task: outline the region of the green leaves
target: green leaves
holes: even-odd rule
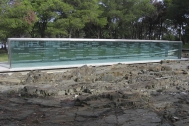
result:
[[[104,12],[99,9],[99,7],[98,0],[75,0],[71,1],[66,1],[66,5],[67,4],[64,8],[61,8],[60,14],[59,12],[59,16],[55,21],[55,27],[59,29],[63,29],[67,31],[68,35],[68,37],[77,36],[76,33],[77,32],[81,30],[85,27],[87,23],[91,23],[99,26],[102,27],[107,24],[106,19],[105,17],[101,18],[100,15]],[[69,13],[67,13],[68,11],[66,10],[69,10]],[[67,9],[68,8],[70,9]]]
[[[1,16],[0,14],[1,21],[0,19],[1,34],[6,34],[1,36],[12,37],[20,37],[26,33],[31,27],[37,19],[35,14],[33,10],[32,11],[32,7],[27,0],[23,0],[22,2],[18,1],[15,1],[12,3],[7,4],[7,2],[4,2],[1,6]],[[2,37],[1,37],[1,39],[6,39]]]
[[[168,38],[175,39],[179,38],[184,41],[189,41],[188,35],[189,13],[189,0],[162,0],[164,1],[150,0],[16,0],[12,1],[8,0],[0,0],[0,37],[1,41],[5,41],[7,37],[73,37],[75,38],[79,37],[94,38],[112,38],[145,39],[157,39]]]
[[[170,0],[172,1],[167,1],[168,5],[167,14],[167,18],[172,21],[173,25],[174,25],[180,40],[183,40],[183,42],[185,38],[182,37],[187,37],[187,42],[189,38],[185,35],[183,34],[187,34],[187,28],[189,24],[189,1],[187,0]]]

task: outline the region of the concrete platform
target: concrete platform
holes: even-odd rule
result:
[[[63,69],[68,69],[78,67],[80,67],[84,65],[91,66],[107,66],[120,63],[120,62],[105,63],[100,63],[90,64],[86,64],[70,65],[55,66],[43,67],[34,67],[18,68],[11,68],[10,70],[8,63],[2,63],[1,61],[0,66],[0,73],[13,72],[24,71],[39,70],[48,70]],[[139,61],[125,62],[121,62],[123,64],[129,64],[144,63],[157,63],[161,61],[162,60],[148,60],[144,61]],[[172,59],[175,60],[189,60],[189,58],[183,58],[181,59]]]

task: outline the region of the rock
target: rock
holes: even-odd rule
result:
[[[78,116],[88,118],[95,118],[99,117],[95,114],[94,114],[92,110],[86,110],[84,111],[80,111],[76,113],[77,115]]]
[[[77,92],[80,92],[81,91],[81,87],[79,86],[80,87],[76,87],[73,89]]]
[[[6,84],[4,85],[0,85],[0,93],[7,93],[8,94],[12,92],[17,93],[21,91],[19,90],[22,90],[24,86],[25,85],[13,85],[9,86]]]
[[[103,109],[98,108],[100,109],[95,109],[94,114],[99,117],[100,116],[102,116],[111,111],[111,109],[109,108],[101,108]]]
[[[159,103],[154,103],[153,105],[155,109],[163,109],[167,107],[169,107],[173,104],[170,102],[157,102]]]
[[[128,122],[132,120],[130,119],[128,114],[124,114],[122,115],[121,115],[117,117],[117,121],[118,125],[122,125],[126,122]]]
[[[157,72],[161,71],[161,66],[157,66],[159,65],[155,66],[151,66],[147,69],[150,71]]]
[[[189,72],[185,70],[183,70],[183,74],[189,74]]]
[[[71,73],[72,76],[77,76],[78,77],[90,75],[94,74],[96,70],[95,69],[94,67],[85,65],[84,66],[74,69],[68,72]]]
[[[172,68],[169,66],[162,66],[161,71],[172,71]]]
[[[141,72],[139,71],[132,71],[130,72],[131,76],[136,76]]]
[[[87,120],[87,118],[81,117],[76,117],[76,119],[75,120],[79,122],[83,122]]]
[[[120,97],[119,93],[115,92],[111,92],[107,94],[107,98],[108,98],[112,101],[114,101],[118,99],[119,97],[120,99]]]
[[[9,85],[18,85],[23,81],[18,78],[8,77],[6,78],[1,78],[0,83],[8,84]]]
[[[27,75],[22,73],[16,73],[12,75],[0,75],[0,125],[47,125],[63,125],[67,126],[74,125],[105,125],[109,126],[117,125],[130,126],[136,125],[153,126],[162,125],[166,126],[175,125],[183,125],[188,123],[189,107],[188,108],[189,100],[188,96],[189,92],[189,86],[188,67],[189,61],[166,61],[163,64],[155,63],[133,64],[129,65],[123,64],[119,64],[108,66],[84,66],[76,68],[56,70],[56,72],[41,70],[43,71],[30,71]],[[22,81],[20,83],[8,82],[9,79]],[[7,82],[2,82],[6,78]],[[13,115],[19,115],[17,117]]]
[[[106,117],[105,118],[105,122],[109,124],[117,124],[117,120],[118,121],[116,116],[114,115],[110,115]]]
[[[65,90],[61,90],[57,92],[57,95],[61,95],[61,96],[66,94],[66,91]]]
[[[74,122],[75,118],[75,116],[59,115],[55,115],[57,116],[51,116],[49,120],[45,121],[51,123],[54,125],[57,124],[64,124],[68,123],[69,125],[70,122]]]
[[[12,116],[12,119],[19,120],[19,121],[24,120],[29,116],[35,112],[32,110],[24,110],[22,111],[18,114],[14,116]]]
[[[64,94],[64,90],[63,92],[60,87],[56,87],[53,85],[48,84],[44,85],[45,84],[38,84],[40,85],[32,86],[25,86],[21,91],[21,96],[30,97],[36,97],[40,96],[41,97],[45,97],[57,95],[60,95],[61,93]]]
[[[149,84],[145,86],[146,89],[150,89],[154,88],[154,85],[151,85]]]
[[[31,98],[27,100],[27,103],[41,105],[39,106],[50,107],[59,107],[57,108],[61,107],[60,101],[55,100],[51,99],[45,99],[35,98]]]
[[[107,74],[103,76],[105,77],[102,78],[102,81],[105,81],[110,82],[114,80],[116,78],[111,74]]]
[[[189,66],[187,66],[187,69],[189,69]]]
[[[74,94],[74,89],[68,89],[68,93],[70,94]]]
[[[156,91],[151,91],[151,93],[150,94],[154,96],[156,96],[160,94]]]
[[[141,124],[145,126],[149,125],[150,126],[152,125],[153,126],[153,125],[156,126],[161,124],[161,120],[156,113],[152,112],[142,109],[138,109],[134,110],[128,110],[124,111],[125,114],[118,116],[118,119],[119,125],[126,125],[124,126],[131,125],[141,125]]]
[[[24,104],[26,101],[22,98],[10,98],[9,100],[12,102],[20,104]]]
[[[177,121],[173,124],[176,126],[188,126],[189,124],[189,119],[182,119],[184,120]]]
[[[163,123],[163,124],[160,125],[162,126],[171,126],[171,125],[167,123]]]

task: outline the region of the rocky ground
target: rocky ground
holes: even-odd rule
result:
[[[185,61],[161,61],[161,63],[129,64],[117,64],[110,66],[98,66],[94,67],[90,66],[84,66],[77,68],[57,70],[20,72],[8,73],[0,74],[0,125],[6,126],[53,126],[103,126],[189,126],[189,60]]]

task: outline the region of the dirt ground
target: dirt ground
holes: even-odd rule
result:
[[[92,66],[84,66],[77,68],[62,70],[18,72],[0,74],[0,125],[5,126],[64,126],[135,126],[189,126],[189,60],[185,61],[162,61],[158,63],[130,64],[116,64],[109,66],[100,66],[96,67]]]

